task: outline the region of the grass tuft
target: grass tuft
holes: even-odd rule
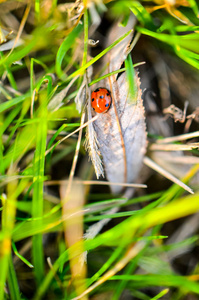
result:
[[[199,295],[198,272],[198,229],[199,193],[198,174],[199,170],[198,127],[199,41],[199,7],[197,1],[131,1],[40,1],[36,0],[28,4],[22,1],[0,2],[0,177],[0,299],[18,300],[23,299],[88,299],[92,297],[117,300],[127,298],[148,300],[165,298],[182,300]],[[122,72],[126,72],[132,98],[136,96],[135,74],[139,75],[143,91],[143,100],[146,107],[146,118],[148,134],[148,151],[144,162],[153,161],[159,174],[145,166],[137,181],[142,184],[129,198],[128,193],[113,196],[108,188],[109,182],[96,182],[94,171],[84,148],[86,120],[84,124],[82,114],[85,114],[85,104],[94,85],[108,77],[119,78]],[[102,58],[134,31],[134,37],[129,54],[121,68],[105,75]],[[67,209],[62,208],[61,186],[66,192],[74,181],[81,186],[80,198],[85,201],[80,210],[70,214],[67,198],[63,202]],[[135,26],[122,37],[119,33],[119,29],[126,26],[133,13],[136,19]],[[69,228],[80,229],[93,234],[91,239],[72,240],[79,235]],[[163,113],[171,104],[175,104],[174,120],[164,118]],[[107,41],[109,30],[114,23],[120,23],[113,41]],[[85,265],[83,259],[87,260],[87,269],[80,279],[75,272]],[[75,101],[77,97],[82,104],[82,113],[78,112]],[[74,190],[71,203],[77,206],[77,190]],[[186,100],[189,104],[187,111],[182,111]],[[181,114],[178,123],[175,113]],[[128,192],[132,187],[123,186]],[[68,247],[67,236],[72,242]],[[185,189],[194,193],[189,196]],[[101,231],[96,234],[100,226]]]

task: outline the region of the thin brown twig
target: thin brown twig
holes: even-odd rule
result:
[[[74,131],[63,138],[56,143],[58,144],[56,144],[57,146],[65,140],[79,131],[85,127],[92,122],[94,122],[98,117],[98,115],[97,115],[90,120],[85,123]],[[53,146],[51,146],[47,151],[46,149],[45,156],[56,146],[54,144]]]
[[[156,141],[156,143],[161,144],[169,143],[172,142],[185,140],[190,139],[197,137],[199,137],[199,131],[197,131],[189,133],[176,136],[164,138],[165,139],[160,139]]]
[[[104,181],[86,180],[76,180],[74,181],[78,184],[89,185],[113,185],[117,186],[132,187],[143,188],[147,188],[147,185],[143,184],[133,183],[124,183]],[[51,185],[59,185],[64,183],[68,184],[68,180],[52,180],[44,182],[44,185],[48,186]]]
[[[26,22],[30,11],[31,5],[31,4],[30,2],[27,6],[25,11],[21,22],[19,28],[18,32],[13,45],[11,49],[6,58],[8,58],[10,56],[14,49],[21,35]]]
[[[75,153],[73,160],[73,161],[70,173],[67,187],[65,197],[66,200],[68,195],[69,195],[73,179],[76,166],[79,152],[81,142],[83,127],[82,127],[84,123],[85,117],[85,112],[82,113],[80,128],[82,129],[80,129],[77,143]],[[63,209],[64,211],[64,208]]]

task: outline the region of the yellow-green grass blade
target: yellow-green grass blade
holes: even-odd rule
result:
[[[45,94],[41,99],[41,104],[40,109],[41,107],[40,113],[38,117],[40,117],[40,122],[35,123],[36,141],[36,146],[33,167],[33,188],[32,211],[32,218],[42,218],[43,214],[43,180],[44,176],[45,154],[46,149],[47,127],[47,107],[43,104],[47,104],[47,99],[45,99]],[[32,250],[34,270],[37,284],[39,285],[44,277],[44,256],[42,238],[42,234],[37,235],[33,236],[33,241]],[[40,226],[40,219],[38,219],[38,226]]]

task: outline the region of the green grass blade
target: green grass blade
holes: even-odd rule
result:
[[[0,236],[0,250],[1,248],[0,263],[1,268],[0,277],[0,299],[4,299],[4,292],[5,284],[8,272],[9,263],[11,252],[11,243],[12,231],[14,227],[15,221],[17,193],[18,185],[17,187],[17,182],[16,180],[7,184],[7,198],[2,199],[4,203],[3,202],[2,222],[2,226]]]
[[[0,162],[1,160],[0,167],[0,172],[3,176],[5,174],[5,170],[3,160],[3,155],[4,147],[1,135],[0,138]]]
[[[140,23],[145,26],[149,28],[153,28],[154,27],[152,18],[151,16],[144,7],[139,1],[132,1],[130,5],[130,7],[128,2],[127,0],[127,4]]]
[[[2,67],[4,67],[4,64],[8,66],[10,66],[13,62],[21,60],[23,58],[28,55],[35,46],[37,42],[37,40],[33,39],[25,45],[22,46],[24,47],[20,47],[17,51],[12,52],[9,56],[4,56],[0,61],[0,72],[2,72]]]
[[[14,266],[11,257],[9,261],[8,278],[8,284],[10,295],[10,299],[13,300],[19,300],[21,299],[20,294],[18,283],[18,282]]]
[[[22,102],[30,97],[30,93],[29,92],[25,94],[17,97],[11,100],[5,102],[1,104],[0,105],[0,113],[1,113],[18,104]]]
[[[34,177],[33,180],[34,184],[33,189],[32,210],[32,214],[33,218],[41,218],[43,215],[43,179],[44,175],[45,153],[46,148],[47,128],[47,111],[46,107],[42,104],[41,108],[40,117],[40,122],[36,124],[35,129],[36,135],[37,133],[36,140],[36,147],[33,168]],[[32,246],[33,262],[36,279],[38,286],[44,277],[44,257],[42,239],[42,235],[39,234],[33,237],[33,248]],[[38,221],[38,227],[40,224],[39,219]],[[45,102],[46,102],[46,99],[41,99]]]
[[[169,291],[169,289],[165,289],[163,290],[157,295],[150,300],[157,300],[161,298],[166,295]]]
[[[2,135],[7,128],[17,115],[20,111],[21,110],[21,106],[19,104],[18,107],[17,107],[10,112],[6,117],[6,118],[3,122],[3,123],[0,128],[0,136]]]
[[[195,0],[188,0],[188,1],[190,5],[190,6],[195,14],[198,19],[199,12],[199,9],[197,4]]]
[[[153,274],[155,275],[146,274],[148,275],[116,275],[109,279],[112,280],[124,280],[131,281],[131,285],[137,288],[141,288],[149,286],[160,286],[177,287],[181,288],[186,293],[189,291],[194,293],[199,294],[199,284],[183,276],[169,275],[163,275],[157,274],[159,275]]]
[[[126,68],[122,68],[122,69],[117,70],[104,75],[95,79],[91,82],[90,81],[89,86],[93,86],[91,85],[95,84],[100,81],[112,75],[118,74],[123,72],[126,71]]]
[[[12,72],[8,66],[6,66],[7,76],[8,79],[13,89],[15,89],[17,91],[18,90],[16,82],[12,73]]]
[[[131,55],[130,53],[127,57],[126,61],[125,59],[125,63],[127,78],[129,85],[129,91],[131,96],[131,100],[134,101],[136,100],[135,97],[137,90],[135,83],[135,73],[132,61]]]
[[[175,52],[177,55],[178,56],[186,62],[197,69],[199,69],[199,54],[194,53],[188,50],[184,49],[180,47],[175,47]]]
[[[157,39],[172,46],[180,46],[188,50],[198,53],[199,51],[198,45],[199,41],[199,34],[197,33],[193,33],[185,35],[171,35],[163,33],[160,33],[154,32],[145,28],[142,28],[138,26],[136,27],[139,32],[143,34]]]
[[[40,19],[40,0],[35,0],[35,12],[38,22]]]
[[[122,253],[124,249],[123,248],[121,244],[120,246],[115,249],[112,254],[109,258],[103,265],[92,277],[88,282],[88,286],[89,286],[94,282],[98,280],[103,273],[105,273],[118,258],[121,257]]]
[[[31,58],[30,69],[30,91],[31,95],[33,95],[34,83],[34,77],[35,79],[34,72],[34,63],[36,63],[44,68],[44,70],[48,71],[47,70],[47,68],[45,64],[37,59],[33,58]]]
[[[16,256],[22,261],[30,268],[31,268],[35,267],[21,255],[17,250],[15,243],[13,241],[12,246],[13,250]]]
[[[61,215],[60,211],[50,214],[47,216],[39,218],[25,220],[21,222],[16,226],[14,231],[13,234],[13,241],[16,242],[35,235],[44,233],[59,229],[58,225],[62,224]]]
[[[35,131],[34,126],[28,125],[30,126],[25,126],[16,136],[14,145],[11,144],[9,148],[4,157],[4,167],[7,168],[12,161],[15,162],[15,161],[20,159],[25,153],[33,147],[35,138]]]
[[[34,300],[38,300],[42,299],[43,295],[45,294],[49,287],[53,278],[55,273],[64,262],[68,261],[68,252],[67,250],[59,256],[59,257],[55,262],[53,266],[53,271],[51,270],[48,272],[43,281],[37,290],[34,298],[32,299]]]
[[[99,221],[105,219],[109,219],[109,218],[111,219],[125,217],[134,215],[138,212],[136,211],[130,211],[126,212],[119,212],[114,214],[110,214],[100,215],[89,217],[85,217],[85,222],[94,222]]]
[[[66,78],[66,76],[62,70],[61,66],[65,55],[66,55],[67,52],[71,47],[74,43],[75,40],[82,30],[83,29],[83,25],[82,24],[78,24],[73,30],[65,39],[59,48],[59,49],[57,53],[55,65],[55,69],[57,74],[60,78]]]
[[[108,47],[104,50],[102,51],[87,63],[69,76],[67,79],[67,81],[69,81],[73,78],[83,73],[83,71],[93,64],[107,53],[115,46],[120,42],[132,32],[132,30],[130,30],[121,37],[114,42]]]

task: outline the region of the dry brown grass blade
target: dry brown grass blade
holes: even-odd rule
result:
[[[64,233],[66,242],[68,247],[68,253],[69,257],[72,280],[72,282],[70,282],[75,289],[77,295],[80,295],[86,288],[85,280],[86,274],[86,265],[84,259],[83,236],[83,214],[79,213],[82,209],[84,204],[84,189],[82,185],[76,184],[74,180],[71,184],[70,189],[66,191],[66,188],[65,184],[60,186],[60,196],[63,203]],[[87,298],[86,296],[81,298],[82,300],[86,300]]]
[[[76,148],[74,158],[73,156],[73,161],[69,177],[68,184],[66,190],[65,195],[66,199],[68,195],[70,192],[70,188],[71,190],[72,183],[74,176],[75,171],[78,157],[80,147],[82,136],[82,130],[83,130],[82,126],[84,123],[85,117],[85,113],[83,113],[81,119],[81,123],[80,128],[81,128],[79,132]],[[64,204],[63,205],[63,209],[65,215],[65,213]]]
[[[176,136],[164,138],[165,139],[160,139],[156,141],[156,143],[161,144],[169,143],[179,141],[181,141],[194,138],[199,137],[199,131],[197,131],[189,133]]]
[[[29,0],[17,1],[0,0],[0,6],[1,4],[0,11],[1,9],[1,14],[6,14],[11,11],[16,9],[20,9],[22,7],[27,3],[29,2]]]
[[[64,232],[66,245],[68,246],[71,273],[73,281],[73,285],[75,288],[77,295],[81,294],[85,289],[85,285],[86,267],[85,262],[83,256],[84,256],[83,241],[83,215],[78,213],[83,209],[84,201],[84,192],[83,185],[79,184],[76,184],[73,180],[78,157],[81,142],[83,126],[85,118],[85,113],[83,113],[81,119],[81,124],[75,153],[70,173],[68,183],[66,188],[65,184],[60,186],[60,192],[62,203],[62,211],[64,222]],[[70,247],[75,245],[75,243],[78,243],[77,250],[76,248],[77,254],[74,258],[73,251],[70,251]],[[88,298],[83,296],[82,300],[86,300]],[[82,239],[82,243],[80,242]]]
[[[181,181],[170,173],[161,167],[149,158],[148,157],[144,157],[144,164],[156,171],[160,174],[162,175],[176,184],[180,186],[187,191],[192,194],[194,194],[193,190],[188,186]]]
[[[122,183],[116,182],[114,183],[105,181],[95,180],[76,180],[76,184],[77,183],[85,185],[118,185],[124,187],[128,187],[143,188],[147,188],[147,185],[143,184],[133,183]],[[48,181],[45,181],[44,184],[46,186],[55,185],[59,185],[63,183],[67,184],[68,182],[68,180],[52,180]],[[15,179],[10,179],[10,181],[13,180]],[[20,178],[19,175],[18,178]]]
[[[31,8],[31,5],[33,4],[29,3],[26,8],[25,13],[24,11],[24,15],[21,22],[17,35],[12,48],[8,54],[7,57],[12,53],[21,35],[27,19]]]
[[[155,144],[157,143],[150,145],[149,149],[153,151],[157,150],[166,151],[188,151],[192,150],[197,149],[199,148],[199,143],[182,144]]]

